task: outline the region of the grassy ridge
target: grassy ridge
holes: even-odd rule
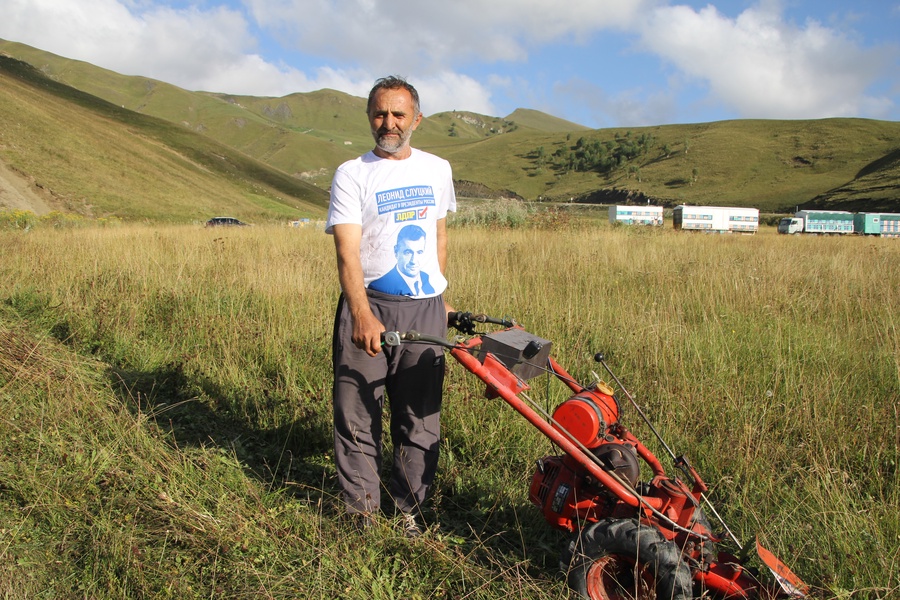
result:
[[[519,108],[505,118],[525,127],[529,127],[538,131],[564,133],[573,132],[590,131],[588,127],[580,125],[534,110]]]
[[[832,119],[816,121],[732,121],[704,124],[630,128],[575,133],[568,136],[520,131],[463,146],[446,146],[435,150],[451,161],[460,177],[474,181],[491,181],[494,187],[512,190],[529,199],[540,197],[567,200],[604,189],[643,194],[657,202],[759,207],[763,212],[792,212],[796,206],[806,204],[817,195],[823,203],[829,198],[828,191],[855,179],[858,173],[871,163],[882,159],[900,145],[900,124],[856,119]],[[611,141],[617,136],[650,134],[657,141],[654,150],[633,162],[638,174],[622,168],[605,177],[593,172],[564,172],[549,161],[541,168],[536,157],[540,148],[548,158],[558,150],[571,151],[579,139]],[[898,183],[894,172],[881,171],[880,187],[896,190]],[[896,202],[889,201],[869,210],[900,210]],[[866,198],[867,187],[864,182],[857,185],[861,198]],[[625,201],[624,195],[609,199],[612,203]],[[873,197],[883,199],[891,195],[889,190]]]
[[[862,212],[897,212],[900,208],[898,204],[898,187],[897,183],[900,179],[900,150],[895,150],[860,171],[853,180],[812,201],[825,208],[832,208]]]
[[[504,119],[454,111],[429,115],[417,131],[415,144],[451,160],[456,178],[486,186],[496,193],[511,193],[530,200],[584,198],[606,190],[605,202],[616,203],[630,197],[673,205],[677,203],[752,206],[771,213],[792,212],[798,206],[900,212],[896,191],[900,178],[890,159],[900,146],[900,123],[857,119],[827,119],[811,121],[773,121],[747,120],[710,123],[591,130],[533,110],[519,109]],[[335,166],[372,146],[364,113],[365,100],[330,90],[271,99],[188,91],[143,77],[128,77],[12,42],[0,42],[0,49],[39,67],[46,75],[138,113],[153,115],[234,148],[291,175],[327,187]],[[570,152],[579,139],[608,141],[629,135],[652,134],[656,144],[651,152],[607,175],[596,172],[569,172],[537,157],[541,148],[548,158],[557,151]]]
[[[533,461],[552,449],[504,403],[483,401],[481,386],[457,366],[449,369],[441,464],[431,511],[441,530],[411,543],[386,525],[360,537],[336,518],[330,448],[330,327],[336,292],[331,241],[319,231],[264,227],[212,232],[197,227],[124,227],[0,232],[0,319],[0,584],[6,597],[158,597],[565,598],[567,592],[553,574],[562,537],[548,529],[526,499]],[[503,231],[453,227],[451,241],[451,301],[460,308],[512,316],[554,343],[554,355],[578,377],[589,379],[593,354],[601,350],[675,450],[686,452],[713,487],[712,496],[738,536],[746,542],[757,532],[782,559],[829,598],[892,598],[900,591],[897,572],[900,501],[898,289],[888,279],[900,256],[896,241],[870,238],[789,238],[765,229],[756,236],[705,236],[557,222],[553,230],[527,227]],[[531,395],[551,408],[568,394],[538,378]],[[646,427],[626,408],[625,422],[662,456]]]
[[[232,213],[249,220],[322,216],[328,194],[208,138],[162,120],[129,111],[46,78],[29,65],[7,57],[0,57],[0,120],[8,124],[0,134],[0,154],[7,165],[32,179],[56,208],[97,217],[117,216],[124,219],[149,219],[165,221],[203,220],[218,213]]]

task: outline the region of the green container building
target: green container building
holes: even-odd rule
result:
[[[831,234],[850,234],[854,233],[854,214],[846,211],[803,210],[796,213],[795,217],[804,219],[804,232],[808,233]]]
[[[867,235],[877,235],[885,237],[900,237],[900,214],[896,213],[858,213],[854,215],[854,229],[856,233]]]

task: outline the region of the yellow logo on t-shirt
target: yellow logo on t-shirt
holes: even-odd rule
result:
[[[394,214],[394,223],[401,223],[403,222],[417,220],[417,210],[409,210],[407,211],[398,212]]]

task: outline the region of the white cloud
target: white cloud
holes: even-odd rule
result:
[[[45,50],[84,60],[95,58],[99,48],[103,47],[109,37],[117,34],[120,29],[127,28],[130,14],[122,5],[114,0],[96,0],[90,3],[58,2],[51,0],[6,0],[0,25],[0,35],[7,39],[33,45]]]
[[[166,7],[152,7],[142,12],[132,12],[118,0],[11,0],[11,5],[4,10],[5,22],[0,28],[3,37],[31,45],[68,57],[86,61],[126,74],[138,74],[163,80],[192,89],[211,72],[253,58],[247,53],[256,45],[240,13],[224,7],[203,11],[193,8],[177,10]]]
[[[257,51],[257,42],[250,33],[251,26],[240,11],[224,7],[216,7],[206,10],[191,8],[180,10],[150,3],[142,10],[130,10],[118,0],[6,0],[11,2],[0,28],[0,37],[21,42],[71,58],[82,60],[125,74],[136,74],[168,82],[187,89],[262,96],[277,96],[326,88],[336,89],[364,97],[377,77],[389,74],[410,75],[413,63],[361,59],[356,67],[334,68],[322,65],[305,72],[291,66],[266,61]],[[358,51],[365,57],[377,52],[354,50],[355,44],[335,44],[336,35],[353,37],[361,32],[386,40],[388,49],[403,45],[391,40],[391,33],[376,32],[372,24],[358,18],[342,21],[344,13],[327,11],[312,21],[308,21],[309,12],[296,6],[279,5],[265,13],[271,18],[288,18],[278,11],[285,9],[294,21],[289,28],[303,30],[305,47],[322,43],[324,48],[344,48],[349,59]],[[422,92],[423,108],[431,113],[455,108],[487,112],[493,110],[488,89],[473,79],[444,68],[425,69],[413,82]],[[353,3],[358,9],[376,14],[380,12],[375,3],[361,0]],[[418,31],[420,44],[437,33]],[[455,44],[451,38],[445,37],[448,48]]]
[[[0,26],[0,37],[21,42],[70,58],[86,61],[124,74],[139,75],[161,80],[189,89],[253,95],[280,95],[329,87],[350,91],[354,90],[353,75],[326,68],[316,70],[311,76],[291,67],[267,62],[256,52],[257,44],[242,13],[226,7],[176,9],[150,4],[145,8],[131,10],[117,0],[6,0],[11,3],[4,11],[4,18]]]
[[[890,50],[866,50],[847,37],[812,20],[798,27],[785,21],[780,0],[763,0],[731,20],[709,5],[699,10],[658,0],[570,0],[563,10],[549,8],[545,0],[458,0],[454,2],[426,3],[410,0],[245,0],[260,26],[271,28],[301,51],[323,55],[334,51],[353,64],[372,73],[414,73],[419,77],[433,77],[474,64],[523,63],[543,45],[552,43],[579,44],[610,30],[630,32],[639,37],[643,48],[707,88],[711,97],[741,117],[799,118],[887,113],[893,105],[890,99],[867,96],[867,88],[890,68]],[[671,110],[671,95],[662,90],[649,90],[641,94],[628,90],[605,96],[608,113],[640,120]],[[481,104],[491,104],[485,95]],[[486,95],[491,87],[480,89]]]
[[[762,0],[731,19],[711,5],[698,9],[664,0],[571,0],[563,7],[552,6],[545,0],[457,0],[449,3],[409,0],[3,0],[0,36],[127,74],[137,74],[166,81],[185,88],[271,97],[329,87],[364,97],[375,78],[388,74],[405,75],[420,89],[426,114],[455,109],[494,114],[500,95],[529,101],[549,112],[582,97],[581,106],[589,106],[597,122],[651,123],[679,117],[675,103],[690,88],[691,101],[705,107],[712,103],[739,117],[802,118],[848,115],[888,118],[895,111],[897,47],[866,48],[852,34],[811,21],[799,25],[786,20],[780,0]],[[630,58],[604,50],[605,63],[577,61],[592,52],[598,39],[611,39],[610,32],[622,34],[623,45],[638,41],[648,66],[657,57],[668,65],[668,74],[640,72],[644,79],[624,76],[617,62]],[[278,37],[284,47],[299,51],[307,61],[302,65],[283,64],[260,47],[261,35]],[[551,44],[564,64],[538,65],[540,51]],[[542,73],[540,84],[526,82],[523,67]],[[571,99],[547,92],[570,88]],[[686,85],[671,86],[653,81],[667,78]],[[472,75],[478,70],[492,69],[496,74]],[[510,64],[520,70],[511,74],[503,71]],[[881,77],[881,92],[870,91]]]
[[[426,114],[456,110],[463,110],[488,115],[495,115],[495,108],[490,100],[490,91],[481,83],[470,77],[447,71],[434,76],[411,81],[421,95],[422,111]],[[368,88],[361,96],[367,96]]]
[[[656,0],[569,0],[563,9],[551,6],[544,0],[458,0],[451,2],[421,2],[417,0],[245,0],[246,5],[260,26],[276,31],[283,42],[306,52],[332,55],[336,52],[343,58],[379,71],[386,69],[438,71],[470,62],[524,61],[528,56],[530,47],[553,41],[585,40],[602,28],[627,26],[649,6],[656,4]]]
[[[891,106],[888,100],[868,97],[865,90],[889,67],[889,49],[864,50],[839,33],[814,21],[807,22],[802,28],[789,25],[781,17],[776,2],[747,10],[734,19],[725,18],[712,5],[697,11],[685,6],[660,7],[641,28],[643,46],[666,60],[682,72],[707,83],[712,94],[743,117],[776,118],[806,118],[859,115],[863,109]]]

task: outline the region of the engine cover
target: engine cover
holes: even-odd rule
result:
[[[584,477],[568,457],[548,456],[538,462],[531,484],[529,498],[542,512],[547,522],[555,528],[571,532],[575,531],[579,522],[599,520],[605,516],[603,512],[608,504],[608,499],[599,495],[596,490],[584,485]]]

